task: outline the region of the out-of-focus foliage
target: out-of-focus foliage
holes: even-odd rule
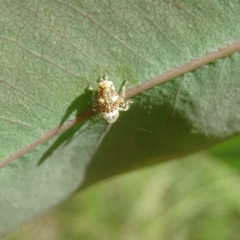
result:
[[[164,239],[173,240],[177,239],[194,240],[214,240],[237,239],[240,233],[240,208],[239,173],[232,168],[228,168],[220,161],[206,154],[198,154],[179,161],[174,161],[119,177],[107,182],[97,185],[74,197],[60,207],[55,209],[46,215],[21,228],[3,240],[20,240],[24,239],[47,240],[63,240],[67,239],[76,240],[82,239],[87,240],[116,240],[131,239],[144,240],[148,239],[155,240]]]

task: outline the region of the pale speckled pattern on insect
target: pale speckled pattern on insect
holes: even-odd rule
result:
[[[125,101],[125,86],[127,82],[124,84],[120,93],[118,93],[115,89],[113,82],[108,80],[106,75],[99,79],[101,80],[99,81],[97,93],[98,96],[94,106],[94,111],[95,111],[99,110],[102,114],[103,117],[107,122],[112,123],[116,121],[119,116],[119,111],[124,111],[128,110],[129,106],[129,101]]]

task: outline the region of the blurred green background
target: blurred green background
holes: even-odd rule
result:
[[[87,240],[144,240],[148,239],[152,240],[167,239],[173,240],[188,239],[193,240],[197,239],[212,240],[240,239],[240,193],[239,189],[240,181],[238,161],[240,157],[240,137],[236,137],[213,148],[207,152],[203,152],[181,159],[171,161],[139,171],[133,172],[110,179],[95,185],[75,195],[60,206],[21,227],[13,233],[4,238],[4,240],[33,240],[61,240],[65,239],[74,240],[80,239]]]

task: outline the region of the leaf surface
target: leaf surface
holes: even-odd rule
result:
[[[238,0],[229,2],[204,0],[198,1],[183,0],[173,1],[58,1],[3,1],[0,11],[0,108],[1,112],[0,119],[1,146],[0,157],[0,235],[6,234],[21,223],[60,203],[77,189],[114,175],[158,162],[173,159],[203,149],[239,133],[240,129],[240,52],[240,4]],[[96,79],[106,73],[118,90],[123,80],[129,79],[128,97],[133,97],[134,102],[129,110],[121,113],[117,122],[109,126],[103,119],[91,119],[92,113],[87,111],[92,107],[91,96],[84,90],[89,84],[96,87]]]

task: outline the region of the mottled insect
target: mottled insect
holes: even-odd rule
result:
[[[99,79],[98,88],[96,92],[97,92],[97,99],[94,105],[93,111],[94,110],[95,111],[99,110],[101,113],[103,117],[107,122],[112,123],[116,121],[119,116],[119,111],[127,111],[129,107],[130,100],[126,101],[125,98],[125,86],[127,83],[127,81],[124,82],[121,89],[118,94],[115,88],[113,82],[108,80],[107,76],[106,75],[100,78]],[[91,87],[90,89],[94,91]]]

